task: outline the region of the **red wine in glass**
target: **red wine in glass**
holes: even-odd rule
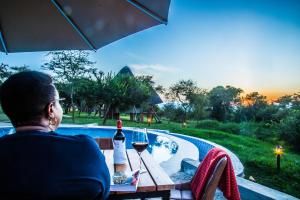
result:
[[[132,145],[135,150],[139,153],[143,152],[147,147],[148,145],[148,143],[144,142],[133,142]]]

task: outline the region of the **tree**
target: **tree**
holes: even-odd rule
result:
[[[274,109],[270,108],[271,109],[266,109],[266,108],[268,105],[266,98],[267,97],[260,94],[257,92],[253,92],[248,94],[243,98],[243,103],[246,105],[242,108],[242,112],[246,119],[249,120],[262,121],[264,117],[260,117],[264,114],[262,113],[267,113],[274,112]]]
[[[280,136],[286,141],[290,144],[291,144],[294,149],[298,152],[300,152],[300,147],[299,143],[300,139],[300,111],[298,110],[292,110],[288,116],[280,122]]]
[[[300,110],[300,92],[296,93],[292,94],[294,95],[285,95],[277,99],[276,102],[280,104],[278,105],[282,108],[289,108],[296,109]]]
[[[74,96],[77,80],[85,76],[89,71],[91,67],[94,63],[88,59],[89,54],[85,51],[57,51],[55,52],[51,52],[46,55],[50,57],[50,61],[43,64],[42,68],[50,71],[54,73],[54,79],[59,82],[64,83],[69,86],[68,92],[70,97],[72,110],[72,119],[74,123],[75,117],[74,113],[75,111],[74,100]]]
[[[184,123],[185,119],[186,121],[187,113],[191,107],[190,101],[191,99],[191,95],[198,93],[199,89],[196,84],[196,83],[191,80],[180,80],[180,81],[171,86],[167,92],[166,93],[166,97],[173,102],[179,102],[181,107],[183,108],[183,116],[182,118]]]
[[[207,93],[205,90],[201,90],[197,93],[194,93],[190,95],[189,95],[188,99],[189,98],[191,106],[191,112],[192,117],[198,121],[199,120],[206,118],[208,115],[207,107],[208,107],[209,102],[208,100]]]
[[[29,67],[30,69],[30,67],[26,65],[24,65],[19,67],[17,66],[13,66],[9,68],[12,70],[12,73],[16,73],[26,71],[30,71]]]
[[[166,105],[165,103],[162,109],[163,111],[163,115],[171,121],[180,122],[181,122],[185,119],[183,119],[184,115],[184,111],[182,107],[179,107],[177,106],[173,103],[167,103]]]
[[[83,112],[84,110],[88,112],[90,115],[93,109],[97,104],[97,100],[98,100],[96,95],[97,83],[95,80],[88,78],[81,78],[76,80],[75,81],[75,85],[76,85],[74,97],[74,101],[77,105],[79,109],[79,116],[82,110]]]
[[[4,80],[8,78],[11,74],[11,72],[9,72],[9,65],[2,63],[0,65],[0,84],[2,84]]]
[[[30,66],[24,65],[19,67],[17,66],[10,66],[7,64],[1,63],[0,66],[0,84],[6,79],[13,74],[24,71],[26,71],[30,70],[29,67]]]
[[[211,116],[219,121],[225,121],[230,115],[234,110],[234,107],[239,104],[241,99],[240,96],[243,91],[242,89],[229,86],[224,87],[222,86],[218,86],[214,88],[208,93],[210,104],[212,108],[211,112]]]

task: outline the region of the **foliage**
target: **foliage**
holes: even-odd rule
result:
[[[167,99],[171,100],[173,102],[179,102],[184,112],[182,118],[184,122],[186,118],[186,112],[187,114],[189,107],[190,109],[190,102],[188,97],[192,94],[194,93],[197,88],[195,82],[194,82],[191,80],[180,80],[180,81],[171,86],[166,94]]]
[[[5,79],[9,77],[11,73],[9,71],[9,66],[7,64],[1,63],[0,66],[0,83],[2,83]]]
[[[184,118],[183,119],[185,112],[182,107],[178,106],[177,106],[173,103],[168,103],[163,106],[163,115],[167,118],[172,121],[179,122],[183,122]]]
[[[0,63],[0,84],[10,76],[13,74],[18,73],[16,72],[27,71],[29,70],[29,66],[24,65],[19,67],[17,66],[10,66],[6,64],[2,63]]]
[[[50,57],[50,61],[46,62],[42,65],[42,69],[51,71],[54,75],[55,80],[58,82],[64,83],[65,89],[64,91],[70,95],[71,105],[73,113],[72,115],[73,123],[75,119],[74,113],[75,111],[74,97],[76,90],[78,79],[83,78],[89,71],[90,73],[90,68],[94,63],[88,59],[89,54],[85,51],[54,51],[56,52],[51,52],[46,55]]]
[[[203,120],[199,122],[198,122],[196,126],[198,128],[205,129],[209,129],[218,130],[220,126],[220,122],[219,122],[216,120]]]
[[[253,137],[254,135],[254,134],[259,127],[260,125],[261,127],[260,123],[258,123],[253,121],[249,121],[247,122],[243,122],[239,123],[240,130],[240,134],[243,135]]]
[[[228,123],[220,123],[218,130],[220,130],[228,133],[235,134],[240,134],[240,127],[238,123],[230,122],[226,122]]]
[[[208,93],[209,97],[210,104],[212,109],[211,112],[211,117],[218,120],[219,121],[224,121],[230,118],[230,114],[234,111],[234,105],[238,105],[240,102],[240,95],[243,91],[242,89],[229,86],[224,87],[222,86],[218,86],[214,88]]]
[[[257,126],[256,130],[253,133],[257,139],[259,139],[263,141],[272,141],[277,140],[277,134],[278,136],[276,129],[275,131],[271,124],[265,123],[267,124],[261,123],[260,122]]]
[[[190,113],[191,118],[195,119],[196,120],[200,120],[204,119],[208,117],[208,113],[207,109],[209,102],[207,96],[207,92],[204,90],[198,89],[198,93],[194,93],[189,96],[191,107],[191,115]]]
[[[93,62],[88,59],[89,53],[85,51],[54,51],[56,52],[51,52],[46,55],[50,58],[50,60],[42,65],[42,69],[48,70],[54,73],[54,77],[60,82],[68,82],[73,83],[74,80],[82,77],[89,71],[88,69],[93,66],[94,62]]]
[[[255,113],[255,117],[256,121],[263,121],[267,123],[270,123],[275,120],[281,120],[276,118],[276,115],[279,111],[279,107],[275,105],[266,105],[259,109],[258,108],[256,115]]]
[[[167,99],[172,101],[173,102],[179,102],[182,110],[182,116],[176,119],[178,120],[179,118],[184,122],[187,118],[187,112],[191,110],[195,110],[197,117],[203,117],[204,113],[203,109],[205,105],[205,101],[203,97],[204,93],[204,91],[197,87],[196,83],[194,81],[190,80],[180,80],[169,88],[169,89],[166,93],[166,97]]]
[[[243,99],[244,104],[246,104],[247,105],[241,108],[242,109],[241,113],[243,113],[245,119],[249,121],[249,120],[262,121],[262,116],[258,115],[259,111],[263,110],[264,108],[265,110],[268,105],[268,104],[266,100],[266,96],[264,96],[260,94],[258,92],[254,92],[247,94]]]
[[[282,138],[290,144],[291,144],[294,149],[299,152],[300,152],[300,147],[299,143],[300,139],[300,111],[297,110],[290,113],[285,119],[280,122],[280,134]]]

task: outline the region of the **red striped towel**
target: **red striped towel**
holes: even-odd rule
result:
[[[191,182],[191,189],[196,199],[201,199],[204,194],[205,187],[217,164],[219,160],[223,158],[225,156],[227,159],[227,164],[224,170],[222,175],[218,186],[223,193],[224,196],[229,200],[240,200],[240,195],[239,193],[235,175],[231,160],[228,154],[223,150],[219,148],[212,148],[214,149],[210,150],[198,168]]]

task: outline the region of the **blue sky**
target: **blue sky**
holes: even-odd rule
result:
[[[169,20],[168,26],[160,25],[119,40],[91,54],[91,59],[97,62],[96,66],[106,72],[111,71],[116,72],[124,66],[129,65],[135,73],[153,75],[156,82],[165,86],[170,85],[181,79],[194,79],[200,87],[210,89],[218,85],[231,85],[243,88],[246,92],[257,91],[267,95],[271,98],[276,96],[300,91],[300,1],[296,0],[203,0],[173,0],[170,5]],[[48,52],[39,52],[37,53],[19,53],[6,55],[0,52],[0,61],[12,65],[30,65],[34,69],[38,69],[41,64],[46,61],[45,54]]]

